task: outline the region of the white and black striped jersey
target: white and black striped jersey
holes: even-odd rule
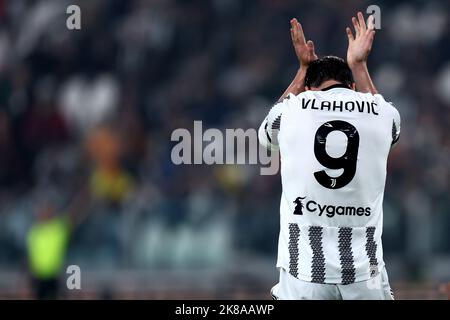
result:
[[[358,93],[338,84],[321,91],[307,91],[296,96],[291,94],[272,108],[259,129],[259,139],[261,144],[269,148],[280,148],[282,191],[280,210],[280,230],[277,267],[283,268],[298,279],[318,283],[350,283],[367,280],[378,274],[384,265],[381,240],[383,215],[382,205],[385,185],[387,160],[390,149],[398,140],[400,133],[400,116],[397,110],[380,95]]]

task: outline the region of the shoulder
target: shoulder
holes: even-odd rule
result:
[[[398,113],[398,111],[394,103],[385,99],[381,94],[377,94],[373,95],[375,99],[387,109],[394,113]]]
[[[282,100],[277,103],[278,104],[285,104],[287,105],[295,103],[300,100],[303,95],[304,97],[305,92],[303,92],[297,95],[293,94],[294,93],[289,93],[289,95]]]
[[[303,99],[309,99],[316,98],[320,95],[322,95],[327,92],[323,91],[315,91],[307,90],[295,96],[296,95],[292,95],[295,99],[292,101],[300,101]]]
[[[365,99],[373,101],[378,105],[379,110],[382,110],[382,113],[389,117],[393,117],[394,119],[399,120],[400,118],[400,114],[394,103],[388,100],[386,100],[384,96],[378,93],[377,94],[367,93],[358,93],[361,97],[365,97]]]
[[[286,110],[290,107],[297,107],[302,104],[306,100],[315,99],[313,98],[318,98],[317,93],[318,92],[312,91],[305,91],[297,95],[290,93],[284,100],[279,103],[281,103],[285,106],[287,106]]]
[[[302,102],[301,101],[301,100],[303,93],[296,95],[289,93],[289,95],[283,99],[275,103],[272,108],[270,112],[273,113],[280,113],[282,114],[287,112],[292,108],[290,107],[295,106]]]

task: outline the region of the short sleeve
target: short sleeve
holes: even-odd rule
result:
[[[278,134],[281,128],[281,120],[283,112],[288,107],[289,101],[293,96],[291,93],[287,98],[275,104],[270,110],[268,114],[260,126],[258,133],[258,137],[260,144],[271,150],[278,150]]]
[[[374,96],[380,101],[383,108],[387,108],[389,110],[388,112],[389,116],[388,117],[388,121],[391,121],[392,125],[391,136],[391,147],[395,146],[398,142],[400,137],[401,124],[401,120],[400,115],[397,109],[393,103],[391,102],[386,101],[383,96],[379,94],[375,94]]]

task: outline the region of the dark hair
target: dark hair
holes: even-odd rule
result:
[[[310,63],[306,72],[305,81],[305,86],[312,87],[319,87],[324,81],[331,80],[335,80],[342,83],[346,85],[350,88],[354,81],[353,78],[352,73],[347,63],[341,58],[334,56],[325,56]]]

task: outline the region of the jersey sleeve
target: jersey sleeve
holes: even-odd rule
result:
[[[275,104],[270,110],[268,114],[260,126],[258,133],[258,139],[261,145],[271,150],[278,150],[278,133],[280,129],[281,123],[281,119],[283,111],[287,109],[292,93],[287,98]]]
[[[391,102],[386,101],[382,95],[378,94],[374,95],[380,100],[383,102],[383,107],[388,108],[393,111],[391,112],[392,116],[391,117],[392,121],[392,125],[391,138],[392,138],[391,147],[393,147],[398,143],[400,136],[401,124],[401,120],[400,115],[397,109],[393,103]]]

